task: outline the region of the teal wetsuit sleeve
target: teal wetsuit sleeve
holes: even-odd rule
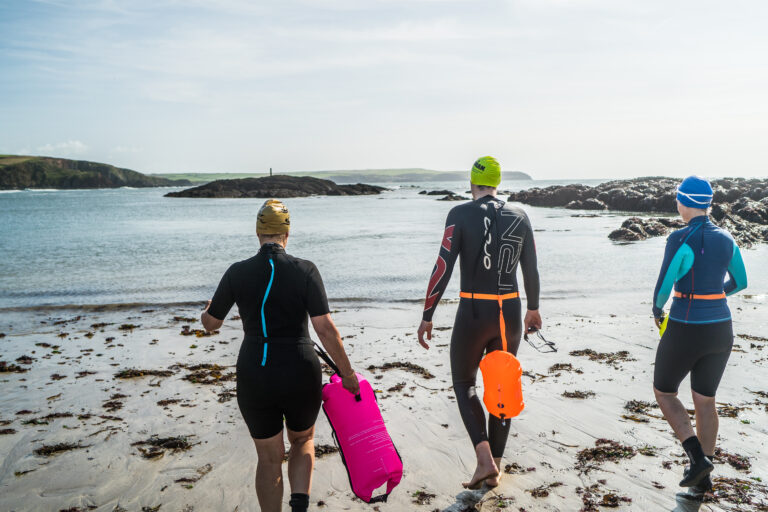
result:
[[[728,267],[728,272],[729,278],[724,285],[724,290],[729,296],[747,288],[747,276],[741,253],[738,246],[734,241],[733,248],[733,255]]]
[[[653,302],[653,313],[655,318],[661,318],[663,311],[662,311],[672,292],[675,282],[687,274],[693,266],[694,254],[690,246],[684,243],[677,247],[668,241],[662,266],[658,280],[654,291]]]

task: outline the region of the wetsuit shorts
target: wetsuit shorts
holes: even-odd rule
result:
[[[708,397],[714,397],[723,374],[733,346],[732,320],[715,323],[703,324],[688,324],[675,321],[670,319],[665,332],[657,349],[654,373],[654,387],[661,392],[672,393],[677,392],[680,384],[687,374],[691,373],[691,388],[695,392]]]
[[[237,363],[237,403],[252,437],[256,439],[266,439],[279,434],[283,428],[283,419],[287,428],[295,432],[307,430],[315,424],[321,404],[322,378],[320,365],[311,341],[307,338],[290,339],[268,338],[267,354],[264,350],[264,338],[256,336],[246,336],[241,346]]]

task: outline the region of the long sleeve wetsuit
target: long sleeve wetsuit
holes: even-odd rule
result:
[[[461,292],[480,294],[505,294],[519,291],[516,274],[518,265],[522,268],[528,310],[537,310],[539,306],[539,279],[533,231],[529,219],[523,210],[490,196],[485,197],[454,207],[448,215],[439,253],[428,287],[423,319],[430,321],[450,279],[456,260],[460,255]],[[474,445],[489,440],[494,458],[502,456],[511,424],[490,415],[487,429],[484,409],[475,389],[476,377],[480,361],[486,352],[502,349],[498,302],[461,298],[457,312],[451,342],[451,367],[454,390],[462,419]],[[522,333],[521,300],[517,299],[503,301],[503,312],[506,325],[507,350],[516,355]]]

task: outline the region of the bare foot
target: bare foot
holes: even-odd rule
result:
[[[492,489],[497,487],[499,485],[500,481],[500,475],[498,475],[490,478],[486,478],[484,483],[487,487]]]
[[[463,487],[468,489],[475,490],[480,488],[485,480],[495,478],[498,480],[499,471],[495,464],[491,461],[490,465],[482,464],[478,465],[472,479],[468,482],[461,483]]]

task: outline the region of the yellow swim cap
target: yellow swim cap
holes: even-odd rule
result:
[[[257,234],[264,235],[276,235],[288,233],[290,226],[290,215],[286,206],[280,201],[276,199],[269,199],[263,204],[258,213],[257,220]]]
[[[471,172],[471,183],[475,185],[494,187],[498,187],[501,181],[501,169],[500,165],[496,159],[490,156],[484,156],[477,160],[472,167]]]

